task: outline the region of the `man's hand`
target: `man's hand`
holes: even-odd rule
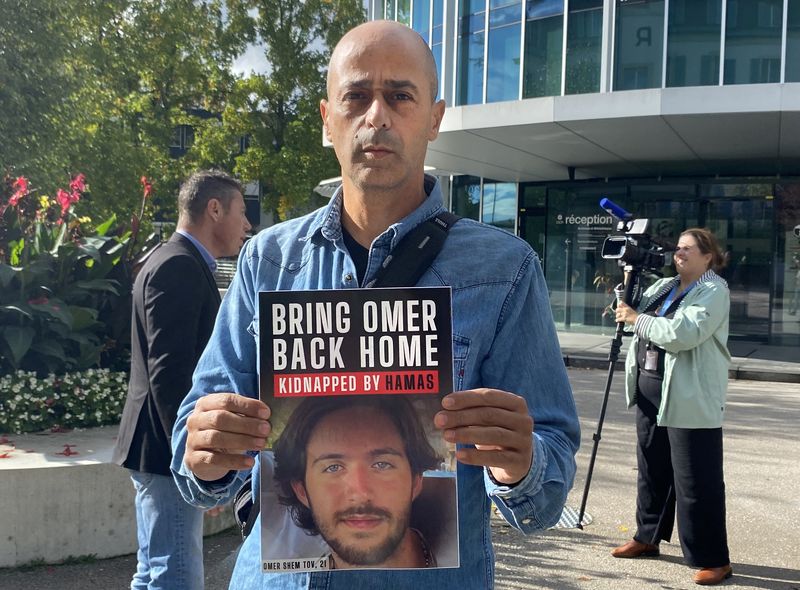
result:
[[[247,451],[259,451],[264,447],[271,428],[268,419],[270,415],[269,407],[259,400],[231,393],[208,394],[199,399],[187,422],[188,435],[184,463],[200,480],[213,481],[221,478],[231,471],[247,469],[253,466],[255,459],[243,453]]]
[[[457,451],[456,458],[463,463],[488,467],[496,482],[513,486],[527,475],[532,463],[533,444],[532,440],[533,420],[528,413],[525,399],[515,394],[495,389],[482,388],[451,393],[442,400],[443,411],[436,414],[434,421],[436,427],[444,430],[444,440],[467,445],[474,444],[475,448],[462,448]]]

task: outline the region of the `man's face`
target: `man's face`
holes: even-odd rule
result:
[[[372,408],[357,407],[333,412],[318,422],[307,444],[305,482],[293,482],[292,486],[299,500],[311,510],[317,528],[334,553],[338,567],[359,566],[380,566],[395,553],[408,530],[411,505],[422,488],[422,476],[413,474],[405,450],[405,445],[392,421],[382,412]]]
[[[247,238],[247,232],[252,228],[246,217],[246,208],[242,194],[238,192],[235,197],[231,199],[227,211],[220,206],[220,214],[213,226],[215,242],[220,252],[219,256],[234,256],[238,254],[244,242]]]
[[[444,110],[444,102],[433,103],[431,99],[431,82],[422,63],[420,47],[409,40],[407,35],[390,35],[383,40],[365,35],[357,35],[341,46],[330,66],[328,90],[329,96],[320,106],[327,138],[332,142],[344,176],[361,190],[386,190],[421,187],[427,143],[436,138]]]

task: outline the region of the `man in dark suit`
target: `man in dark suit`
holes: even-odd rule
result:
[[[114,461],[130,470],[136,493],[138,564],[130,586],[132,590],[146,589],[193,590],[203,588],[202,537],[203,511],[186,504],[174,483],[170,470],[171,453],[170,438],[178,407],[190,388],[193,370],[211,334],[220,303],[220,296],[213,275],[216,258],[237,255],[251,227],[246,218],[241,184],[224,172],[200,171],[191,175],[181,187],[178,198],[179,219],[175,234],[149,257],[135,280],[133,292],[131,371],[128,392],[114,454]]]

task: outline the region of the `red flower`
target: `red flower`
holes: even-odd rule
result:
[[[29,192],[28,187],[28,179],[20,175],[13,183],[12,187],[18,191],[23,192],[27,194]]]
[[[25,177],[19,176],[14,182],[12,186],[15,191],[9,199],[8,205],[12,207],[16,207],[21,199],[29,193],[28,181]]]
[[[70,206],[73,202],[73,195],[71,195],[62,189],[58,189],[56,197],[56,200],[61,207],[61,216],[63,217],[66,213]]]
[[[83,173],[79,173],[70,183],[70,189],[73,194],[77,193],[81,193],[85,192],[86,188],[85,176]]]
[[[143,195],[145,199],[150,198],[152,191],[152,184],[146,176],[141,176],[140,181],[143,187]]]
[[[28,300],[28,304],[33,305],[43,305],[47,303],[48,303],[49,299],[44,296],[40,296],[42,297],[35,298]]]

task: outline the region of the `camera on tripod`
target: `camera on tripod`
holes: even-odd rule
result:
[[[605,197],[600,202],[601,207],[619,220],[617,226],[617,231],[623,232],[624,235],[606,237],[602,245],[601,258],[611,260],[617,260],[619,265],[656,274],[660,274],[659,270],[669,263],[669,255],[675,249],[669,245],[659,242],[650,236],[648,232],[650,220],[644,218],[634,219],[632,215]]]

